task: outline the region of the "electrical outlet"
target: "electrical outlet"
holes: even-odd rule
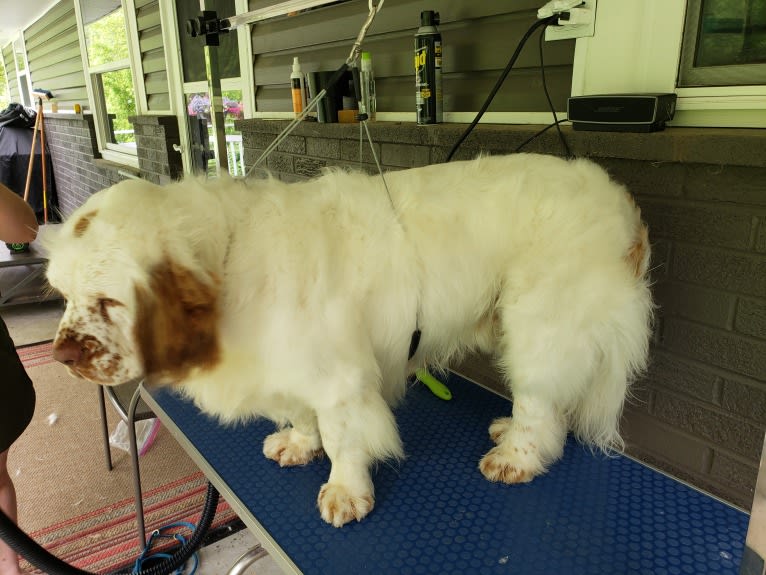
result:
[[[563,22],[561,24],[548,26],[545,31],[545,40],[550,41],[588,37],[593,36],[595,31],[595,21],[597,0],[584,0],[582,5],[572,9],[569,14],[572,20],[570,24]]]

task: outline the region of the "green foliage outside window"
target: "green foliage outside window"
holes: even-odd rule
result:
[[[111,117],[115,143],[132,143],[135,141],[132,126],[127,117],[136,114],[136,104],[132,78],[128,63],[127,67],[118,69],[100,74],[107,114]],[[85,32],[87,44],[88,60],[91,67],[95,67],[128,60],[129,56],[125,22],[121,8],[85,26]]]
[[[9,98],[9,94],[7,80],[4,67],[0,65],[0,110],[4,109],[10,104]]]

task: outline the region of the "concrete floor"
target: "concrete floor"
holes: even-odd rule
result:
[[[52,340],[55,335],[57,326],[62,314],[64,304],[61,300],[31,304],[26,304],[7,307],[0,309],[0,316],[6,324],[17,347]]]
[[[55,335],[57,326],[63,311],[63,301],[16,305],[0,309],[0,315],[8,327],[15,344],[19,346],[52,340]],[[199,556],[200,560],[197,575],[224,575],[244,553],[257,545],[258,541],[246,528],[200,550]],[[241,574],[264,575],[278,575],[283,573],[270,556],[266,555],[257,560],[253,565]]]

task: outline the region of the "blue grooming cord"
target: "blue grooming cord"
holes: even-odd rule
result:
[[[407,456],[401,463],[383,464],[373,472],[377,498],[373,512],[361,522],[335,528],[321,520],[315,501],[319,490],[328,477],[330,465],[326,457],[302,467],[283,468],[262,455],[262,441],[275,427],[265,419],[225,428],[168,390],[142,389],[142,396],[285,571],[308,574],[361,574],[668,575],[738,574],[748,522],[747,514],[623,456],[598,456],[571,439],[562,458],[547,473],[528,484],[510,486],[490,483],[478,471],[478,460],[493,446],[486,431],[492,418],[510,414],[508,401],[452,373],[446,383],[453,395],[452,402],[440,401],[424,385],[414,384],[396,413]]]

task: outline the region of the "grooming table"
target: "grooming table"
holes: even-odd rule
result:
[[[34,283],[44,275],[47,258],[38,241],[29,244],[29,252],[12,253],[4,243],[0,241],[0,281],[0,308],[18,304],[39,302],[60,299],[60,295],[52,291],[48,292]],[[48,224],[39,228],[38,237],[42,237],[53,224]]]
[[[28,252],[18,253],[11,253],[4,243],[0,243],[0,267],[4,271],[8,268],[23,266],[26,268],[26,272],[17,277],[16,273],[12,279],[10,286],[0,291],[0,307],[23,303],[27,303],[45,300],[45,295],[36,293],[29,295],[24,293],[24,288],[31,285],[35,280],[43,275],[47,259],[34,244],[30,244]]]
[[[377,501],[371,514],[361,521],[336,529],[321,520],[315,501],[319,490],[328,477],[330,465],[326,457],[302,467],[283,468],[262,455],[262,439],[276,428],[266,419],[224,428],[167,389],[143,388],[140,394],[286,573],[325,574],[506,574],[609,575],[738,574],[749,515],[624,456],[597,456],[573,440],[568,441],[563,458],[546,474],[527,484],[510,486],[490,483],[479,473],[477,462],[492,445],[486,430],[492,418],[509,414],[509,401],[452,373],[446,383],[454,395],[451,401],[439,400],[422,384],[414,384],[396,413],[407,457],[400,463],[383,463],[373,473]]]

